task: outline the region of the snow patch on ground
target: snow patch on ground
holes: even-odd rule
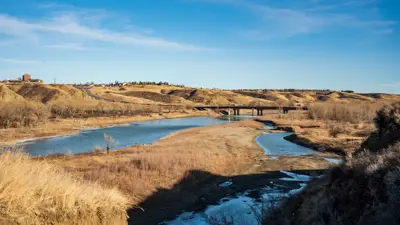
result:
[[[297,174],[290,172],[282,170],[280,172],[290,177],[291,178],[284,177],[286,178],[280,178],[280,180],[287,181],[305,182],[309,181],[313,178],[312,177],[305,175]]]
[[[230,181],[228,181],[223,183],[222,183],[218,186],[223,187],[228,187],[232,185],[234,183]]]
[[[173,225],[206,225],[221,224],[244,225],[261,225],[263,215],[262,211],[272,206],[276,206],[279,204],[279,200],[285,197],[296,194],[303,190],[308,185],[304,182],[311,180],[311,177],[304,175],[297,174],[285,171],[280,171],[290,177],[287,181],[295,181],[299,182],[300,188],[289,191],[282,191],[284,190],[281,185],[273,185],[273,188],[269,187],[263,188],[258,190],[261,195],[257,199],[255,198],[249,197],[251,192],[256,190],[251,190],[238,194],[234,197],[226,197],[221,199],[218,204],[210,206],[203,212],[198,213],[188,212],[182,214],[173,221],[165,222],[162,224]]]
[[[324,158],[325,160],[331,163],[334,163],[339,164],[343,163],[343,160],[332,158]]]

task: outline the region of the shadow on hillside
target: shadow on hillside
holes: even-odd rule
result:
[[[279,178],[287,177],[279,171],[273,171],[257,174],[242,175],[229,177],[221,176],[198,170],[189,171],[186,177],[177,183],[170,189],[159,189],[151,196],[139,204],[140,208],[131,209],[128,213],[130,217],[128,221],[130,225],[143,225],[158,224],[164,221],[173,220],[178,215],[184,212],[190,212],[203,211],[210,205],[215,205],[221,199],[247,190],[263,188],[271,184],[280,185],[287,188],[287,191],[298,188],[298,182],[293,182],[281,181]],[[316,176],[323,174],[326,170],[303,170],[299,171],[290,171],[295,173]],[[227,181],[233,181],[232,185],[228,187],[220,187],[219,185]]]

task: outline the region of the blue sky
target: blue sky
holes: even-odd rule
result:
[[[30,0],[1,0],[0,5],[0,79],[14,78],[24,73],[29,73],[48,82],[56,81],[67,83],[92,81],[96,82],[125,81],[164,81],[198,87],[237,88],[311,88],[352,89],[361,92],[379,92],[400,93],[400,2],[396,0],[307,0],[301,1],[271,0],[93,0],[34,1]]]

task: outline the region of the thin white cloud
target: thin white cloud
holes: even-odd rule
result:
[[[396,82],[392,83],[381,84],[379,85],[383,87],[394,88],[400,88],[400,82]]]
[[[354,1],[349,1],[341,2],[334,4],[323,5],[319,5],[306,9],[306,11],[324,11],[336,9],[342,9],[345,7],[359,7],[372,4],[377,2],[377,0],[352,0]]]
[[[29,21],[3,14],[0,14],[0,33],[21,38],[29,37],[33,37],[39,40],[45,41],[47,36],[56,35],[68,35],[74,38],[80,38],[88,40],[92,40],[110,43],[141,46],[162,48],[180,50],[198,51],[199,50],[210,50],[210,49],[184,43],[176,42],[161,38],[152,37],[136,33],[122,32],[114,30],[104,29],[86,24],[72,13],[67,13],[37,21]]]
[[[0,58],[0,61],[5,63],[22,64],[34,64],[41,63],[41,61],[33,60],[16,59],[10,58]]]
[[[56,44],[46,45],[46,47],[50,48],[59,49],[68,50],[81,51],[85,51],[98,50],[95,48],[86,47],[79,43],[58,43],[60,44]]]
[[[251,38],[261,40],[271,38],[284,37],[289,37],[313,33],[321,32],[327,29],[334,28],[344,28],[362,31],[371,34],[379,34],[383,35],[392,33],[394,26],[398,23],[396,21],[381,19],[380,15],[367,16],[363,14],[351,12],[354,8],[358,10],[363,9],[368,10],[368,7],[375,3],[377,0],[363,0],[339,1],[335,4],[322,4],[324,1],[311,1],[306,4],[292,4],[290,9],[274,4],[274,6],[269,2],[257,3],[247,0],[192,0],[210,3],[214,3],[227,4],[252,11],[261,21],[263,25],[240,32],[244,35]]]

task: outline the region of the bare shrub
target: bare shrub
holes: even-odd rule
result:
[[[50,115],[49,108],[41,103],[35,102],[15,102],[11,103],[0,103],[0,128],[14,128],[29,127],[33,127],[38,125],[47,121]]]
[[[93,150],[95,153],[102,153],[103,151],[102,147],[100,146],[95,146]]]
[[[350,134],[350,132],[345,126],[339,125],[333,123],[329,123],[327,126],[330,137],[331,136],[335,138],[336,138],[341,134]]]
[[[376,114],[376,111],[383,105],[379,103],[353,103],[349,104],[337,103],[316,103],[309,108],[308,115],[309,118],[312,119],[331,120],[343,122],[358,123],[361,121],[372,121]]]
[[[107,145],[106,150],[108,155],[109,154],[112,147],[114,149],[118,147],[118,141],[113,138],[112,136],[105,133],[104,134],[104,138],[106,142],[106,147]]]
[[[398,130],[400,130],[400,102],[397,102],[390,105],[387,105],[378,111],[376,116],[374,120],[376,127],[381,135],[386,134],[384,133],[392,132]]]
[[[157,105],[146,105],[128,104],[115,102],[111,102],[92,100],[87,100],[85,101],[68,101],[56,102],[51,105],[51,111],[54,116],[65,118],[83,118],[94,117],[109,116],[107,117],[122,116],[147,115],[151,113],[158,113],[161,111],[161,107]]]

